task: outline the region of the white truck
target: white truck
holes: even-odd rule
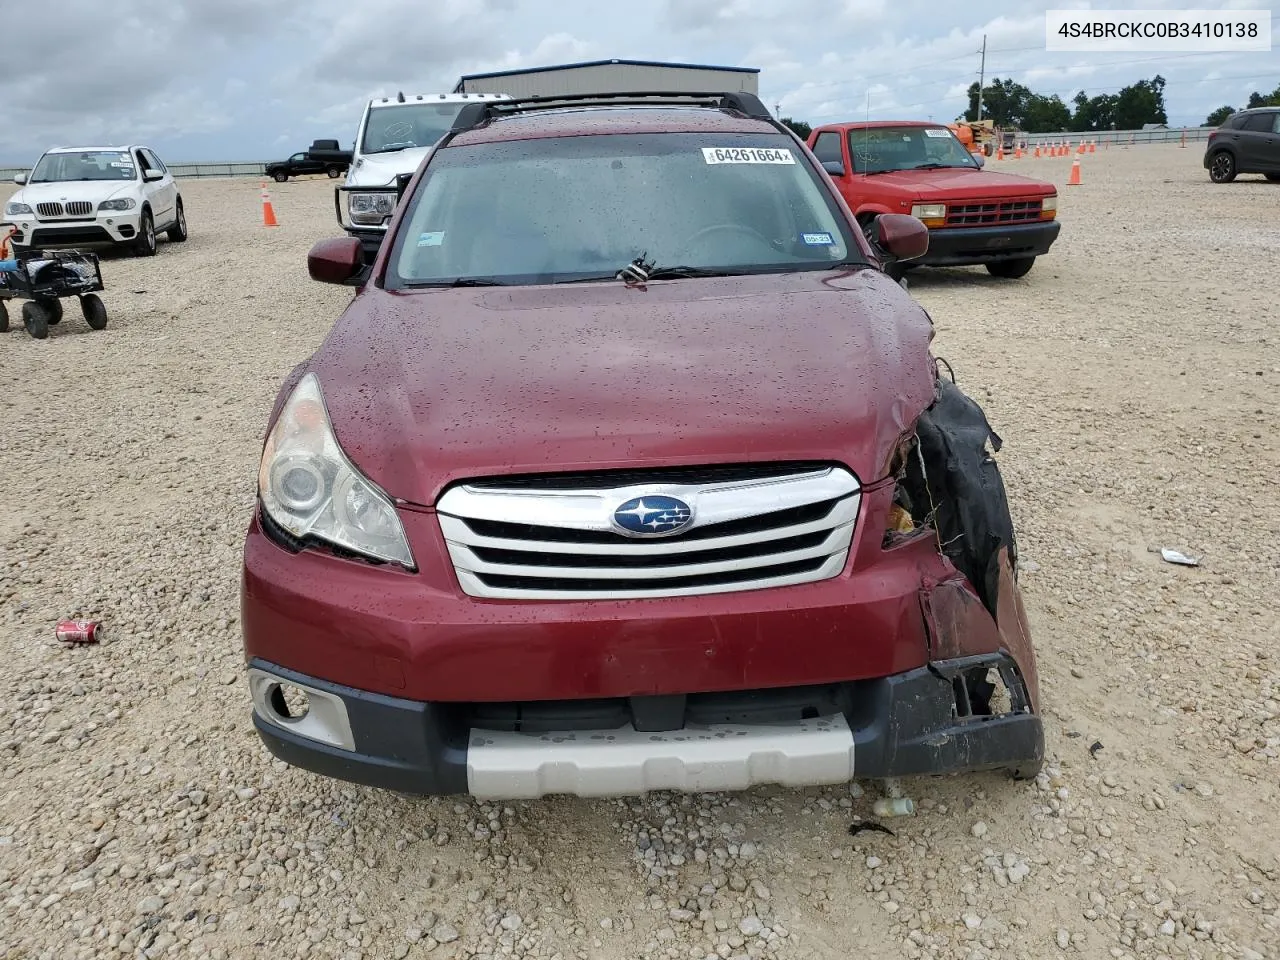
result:
[[[366,106],[359,127],[352,160],[345,183],[334,191],[337,219],[347,233],[361,240],[367,262],[372,262],[380,246],[399,195],[399,177],[412,175],[437,142],[447,134],[462,107],[475,101],[510,99],[506,94],[424,94],[407,96],[402,91],[397,96],[372,100]]]

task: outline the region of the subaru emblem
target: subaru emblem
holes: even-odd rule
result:
[[[692,509],[685,501],[669,496],[654,495],[630,499],[622,504],[613,513],[613,524],[624,535],[635,537],[658,536],[670,534],[685,528],[693,519]]]

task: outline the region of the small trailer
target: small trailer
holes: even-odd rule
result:
[[[22,315],[24,326],[33,339],[46,339],[50,326],[60,322],[63,317],[62,298],[77,297],[86,323],[92,330],[103,330],[108,320],[106,308],[97,293],[104,289],[98,257],[94,254],[77,251],[24,250],[13,259],[0,259],[0,334],[9,330],[9,319],[6,300],[23,300]]]

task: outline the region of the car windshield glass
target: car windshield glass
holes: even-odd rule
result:
[[[366,154],[433,145],[451,129],[454,119],[465,104],[460,102],[442,103],[413,103],[378,107],[370,110],[363,138],[361,152]]]
[[[130,153],[117,151],[52,152],[44,155],[33,170],[29,182],[35,183],[48,182],[113,180],[133,180],[137,174]]]
[[[388,286],[416,286],[480,277],[510,283],[539,283],[611,277],[639,256],[658,269],[761,273],[830,268],[833,264],[862,259],[832,197],[792,141],[777,133],[750,134],[661,133],[629,135],[614,134],[510,141],[446,148],[435,155],[414,195],[396,236],[387,279]]]
[[[978,168],[978,163],[948,128],[941,126],[886,126],[849,130],[849,140],[854,173],[871,173],[921,168],[950,167]]]

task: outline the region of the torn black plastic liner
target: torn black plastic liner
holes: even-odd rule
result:
[[[902,487],[911,501],[907,506],[916,522],[934,527],[944,553],[973,586],[988,611],[995,617],[998,594],[998,551],[1007,544],[1010,562],[1016,574],[1016,541],[1005,488],[993,454],[1001,449],[1002,441],[990,425],[981,407],[964,393],[951,380],[937,378],[937,399],[920,417],[916,426],[917,448],[907,459]]]

